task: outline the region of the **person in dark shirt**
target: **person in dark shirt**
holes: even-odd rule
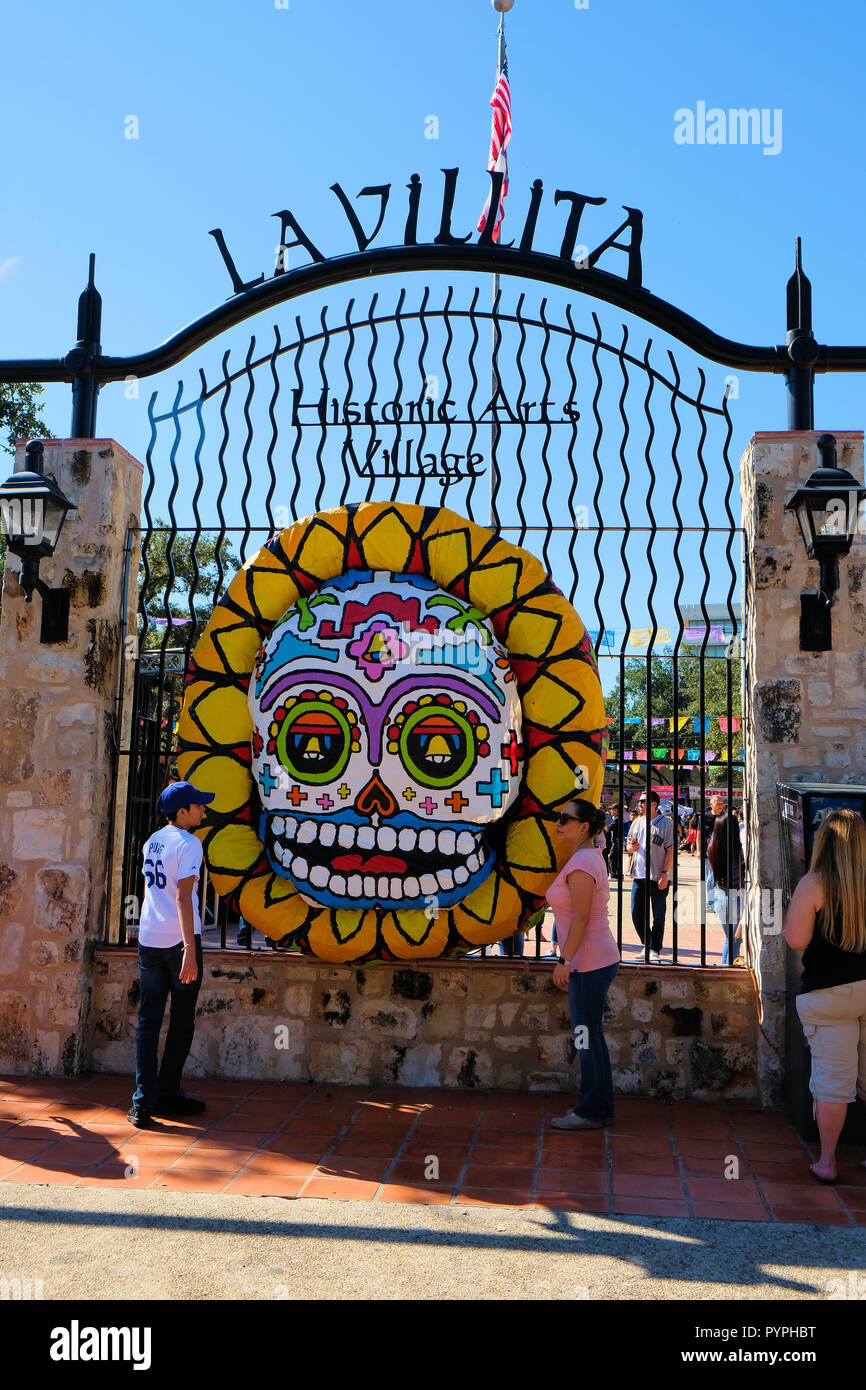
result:
[[[741,941],[740,919],[741,915],[742,889],[744,882],[744,864],[739,831],[739,823],[734,815],[726,812],[716,819],[713,833],[707,847],[707,857],[714,874],[713,906],[725,931],[722,965],[727,966],[732,962],[731,949],[733,945],[733,964],[743,964],[740,947]]]
[[[610,820],[606,828],[606,860],[608,867],[609,877],[619,878],[621,869],[623,838],[623,827],[619,815],[619,809],[617,803],[613,803],[610,808]]]
[[[809,870],[796,887],[788,907],[784,935],[789,948],[802,950],[803,973],[796,1005],[812,1057],[810,1086],[821,1143],[820,1158],[809,1168],[816,1180],[827,1185],[838,1181],[836,1149],[849,1104],[858,1097],[866,1102],[866,821],[849,809],[836,809],[827,814],[816,834]]]
[[[707,854],[707,847],[714,832],[717,819],[725,813],[726,806],[724,797],[716,793],[711,795],[709,809],[703,813],[702,822],[699,826],[698,844],[705,856],[705,874],[706,888],[709,894],[715,887],[715,879],[712,865]]]

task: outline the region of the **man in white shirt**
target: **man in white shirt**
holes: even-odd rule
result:
[[[213,800],[214,793],[203,793],[188,782],[174,782],[161,793],[157,807],[170,823],[150,836],[143,850],[145,891],[139,929],[140,1006],[136,1042],[136,1088],[128,1118],[137,1128],[152,1128],[152,1115],[170,1117],[199,1113],[207,1107],[181,1090],[181,1076],[194,1036],[196,1005],[202,979],[201,923],[196,889],[203,857],[202,842],[191,832],[203,822],[204,806]],[[169,993],[171,997],[170,1018],[162,1061],[158,1068],[159,1035]]]
[[[659,813],[659,795],[654,791],[650,791],[650,907],[652,920],[648,956],[650,964],[659,964],[664,934],[667,895],[674,854],[674,835],[671,821]],[[641,793],[638,804],[638,813],[631,823],[626,849],[632,855],[630,873],[633,880],[631,908],[633,924],[640,941],[645,946],[644,923],[646,888],[646,842],[647,810],[645,793]]]

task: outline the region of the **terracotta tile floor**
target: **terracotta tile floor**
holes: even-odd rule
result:
[[[68,1080],[0,1077],[0,1182],[52,1183],[397,1202],[507,1205],[615,1215],[694,1217],[866,1226],[866,1171],[859,1166],[860,1151],[840,1150],[840,1184],[833,1188],[818,1186],[807,1171],[813,1153],[779,1112],[761,1112],[745,1103],[664,1102],[619,1096],[616,1121],[608,1130],[574,1134],[551,1130],[550,1117],[567,1109],[562,1095],[223,1081],[190,1082],[190,1091],[208,1103],[204,1116],[188,1121],[162,1121],[152,1130],[137,1131],[124,1119],[132,1088],[129,1078],[101,1076]]]

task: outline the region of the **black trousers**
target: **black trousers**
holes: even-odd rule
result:
[[[666,901],[670,884],[664,891],[660,890],[656,881],[650,880],[650,905],[651,911],[650,950],[661,953],[664,934],[666,910]],[[631,906],[633,925],[641,943],[645,944],[644,929],[645,893],[646,885],[644,877],[633,880]]]
[[[150,1112],[160,1096],[175,1095],[181,1089],[181,1076],[194,1037],[196,1004],[202,982],[203,964],[201,937],[196,933],[197,979],[191,983],[181,983],[179,978],[183,952],[182,943],[168,949],[139,945],[140,1003],[136,1042],[136,1089],[133,1099],[134,1106]],[[171,996],[170,1018],[162,1061],[158,1067],[159,1037],[167,1000]]]

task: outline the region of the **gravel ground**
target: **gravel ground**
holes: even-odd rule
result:
[[[616,1219],[574,1213],[450,1205],[445,1207],[142,1191],[126,1192],[5,1182],[0,1210],[0,1278],[42,1279],[44,1299],[408,1299],[820,1300],[848,1295],[866,1261],[866,1229],[701,1220],[625,1217]]]

